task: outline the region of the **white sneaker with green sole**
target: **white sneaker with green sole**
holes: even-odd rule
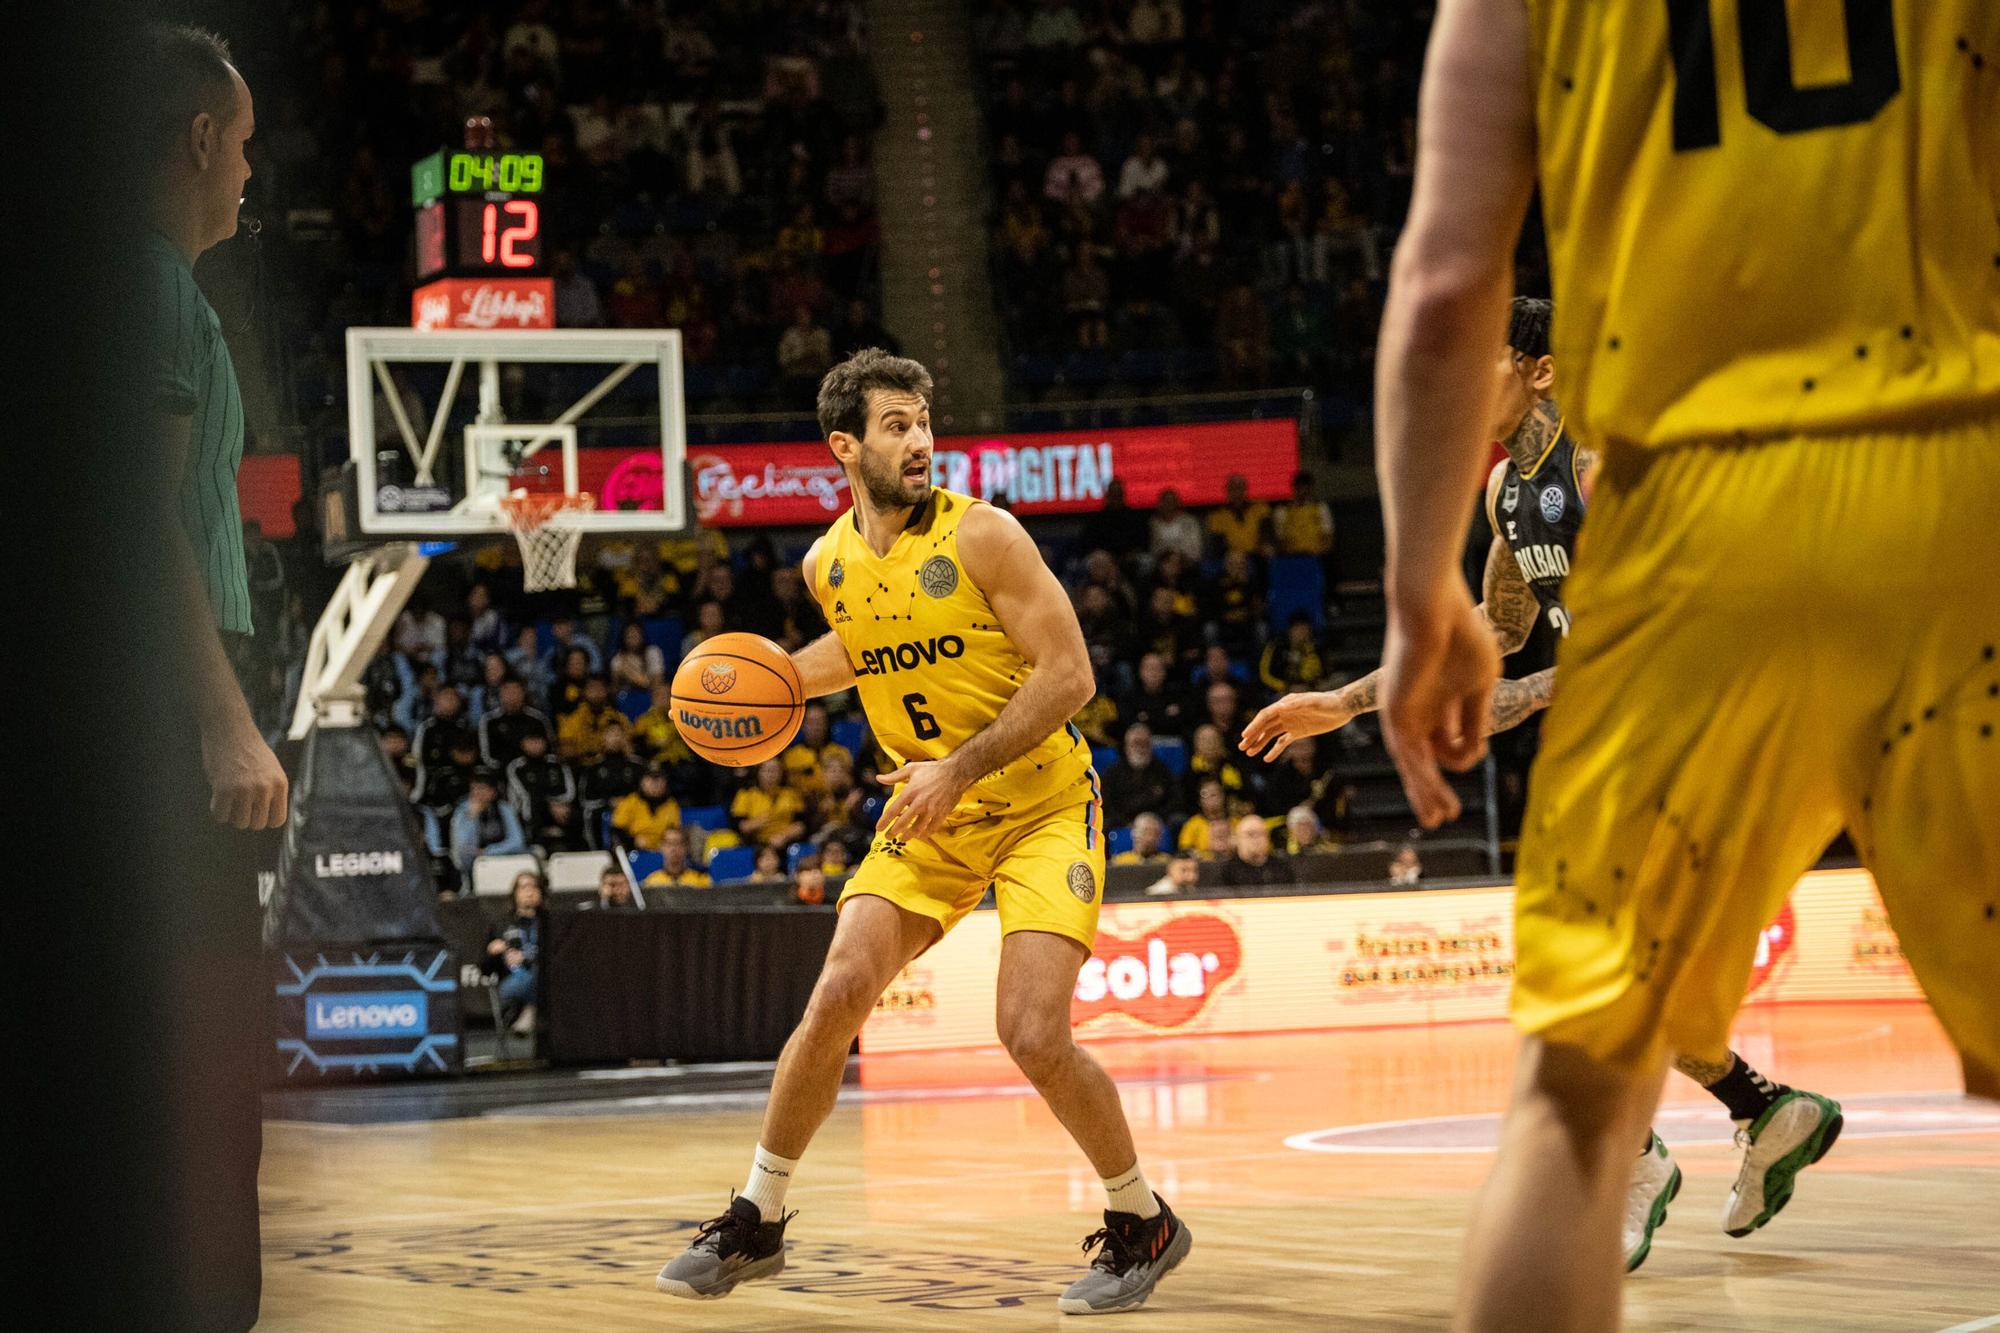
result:
[[[1650,1147],[1635,1164],[1632,1182],[1628,1192],[1622,1228],[1626,1273],[1640,1267],[1649,1254],[1653,1234],[1667,1217],[1667,1207],[1681,1187],[1681,1172],[1658,1135],[1654,1133]]]
[[[1795,1089],[1784,1092],[1754,1122],[1740,1122],[1735,1141],[1746,1151],[1725,1209],[1724,1232],[1733,1237],[1745,1236],[1767,1224],[1791,1199],[1798,1173],[1825,1156],[1836,1140],[1845,1121],[1839,1103],[1818,1094]]]

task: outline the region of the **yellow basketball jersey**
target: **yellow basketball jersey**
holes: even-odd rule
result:
[[[958,525],[978,500],[938,488],[885,555],[878,557],[860,534],[851,509],[828,529],[816,557],[813,592],[854,667],[860,698],[878,744],[896,762],[946,757],[993,721],[1033,670],[1006,635],[984,594],[965,573],[957,548]],[[975,783],[961,799],[952,823],[1027,811],[1076,783],[1091,768],[1090,748],[1073,726],[1065,725],[1011,763]]]
[[[1556,307],[1552,344],[1571,427],[1602,445],[1656,445],[1945,421],[2000,404],[2000,5],[1988,0],[1530,0],[1541,184]]]

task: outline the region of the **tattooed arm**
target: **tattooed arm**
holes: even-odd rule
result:
[[[1379,669],[1333,691],[1295,693],[1281,697],[1262,709],[1245,728],[1239,747],[1248,755],[1262,754],[1266,762],[1273,762],[1296,739],[1339,729],[1361,714],[1378,710]],[[1492,629],[1502,655],[1518,651],[1533,627],[1540,607],[1494,522],[1495,536],[1488,553],[1483,583],[1485,599],[1479,609]],[[1494,731],[1511,726],[1548,704],[1547,689],[1517,689],[1528,683],[1502,680],[1496,689]],[[1505,472],[1504,462],[1490,472],[1486,492],[1488,521],[1497,519],[1495,504]],[[1510,710],[1504,723],[1498,711],[1503,705]]]
[[[1494,535],[1485,566],[1480,611],[1493,630],[1502,656],[1517,652],[1526,641],[1539,613],[1539,604],[1501,533],[1496,504],[1507,466],[1504,462],[1496,465],[1489,476],[1486,497],[1487,514]]]
[[[1522,679],[1502,679],[1497,682],[1494,693],[1488,735],[1515,727],[1534,713],[1546,708],[1551,700],[1556,669],[1552,667]]]

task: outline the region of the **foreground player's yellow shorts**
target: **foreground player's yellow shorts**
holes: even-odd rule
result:
[[[1100,789],[1093,769],[1071,787],[1022,815],[969,823],[919,841],[891,842],[879,835],[842,892],[839,904],[863,894],[881,897],[908,911],[935,919],[946,932],[978,905],[990,885],[994,890],[1003,935],[1026,930],[1060,934],[1092,948],[1103,894],[1105,857]]]
[[[1556,689],[1532,778],[1518,870],[1515,1020],[1522,1029],[1626,1066],[1652,1065],[1671,1052],[1718,1056],[1746,990],[1759,932],[1834,835],[1847,828],[1878,883],[1908,961],[1966,1060],[1969,1080],[2000,1078],[2000,419],[1928,431],[1618,453],[1604,464],[1565,596],[1575,628],[1560,650]]]

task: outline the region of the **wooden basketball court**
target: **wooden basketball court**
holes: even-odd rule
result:
[[[1091,1170],[1002,1055],[881,1057],[865,1061],[799,1174],[787,1272],[714,1304],[683,1303],[653,1292],[653,1274],[741,1182],[758,1126],[762,1074],[686,1092],[658,1069],[539,1082],[534,1099],[468,1117],[362,1124],[268,1122],[264,1163],[265,1322],[276,1330],[1050,1327],[1061,1321],[1053,1300],[1084,1263],[1077,1242],[1097,1225],[1103,1197]],[[1094,1048],[1120,1081],[1149,1176],[1194,1229],[1195,1251],[1133,1321],[1164,1329],[1439,1328],[1450,1320],[1463,1217],[1485,1170],[1511,1067],[1513,1034],[1499,1023],[1425,1029],[1107,1044]],[[2000,1104],[1963,1098],[1956,1058],[1920,1004],[1794,1006],[1745,1012],[1735,1043],[1766,1074],[1843,1100],[1848,1128],[1829,1158],[1803,1175],[1791,1207],[1761,1233],[1731,1241],[1719,1226],[1736,1159],[1723,1110],[1685,1079],[1671,1079],[1660,1125],[1687,1179],[1646,1265],[1626,1283],[1629,1328],[1930,1330],[2000,1328]]]

